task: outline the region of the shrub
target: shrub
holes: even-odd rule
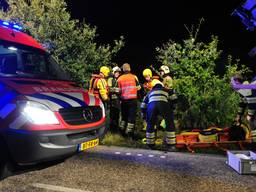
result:
[[[160,62],[169,66],[173,72],[175,81],[175,88],[181,101],[178,104],[176,108],[176,116],[181,127],[181,129],[206,128],[213,125],[226,126],[232,122],[238,106],[239,98],[238,94],[233,91],[230,85],[230,77],[235,73],[239,71],[239,62],[234,62],[230,55],[227,59],[220,58],[221,52],[218,48],[218,37],[212,37],[210,43],[197,42],[196,37],[197,34],[194,35],[190,32],[190,36],[181,43],[177,43],[171,40],[163,45],[161,48],[156,48],[158,55],[157,57]],[[217,61],[221,61],[226,67],[224,72],[216,71]],[[244,72],[247,70],[244,66],[241,71]]]

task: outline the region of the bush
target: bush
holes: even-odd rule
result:
[[[225,70],[222,74],[216,72],[216,62],[220,59],[221,51],[218,50],[218,37],[212,37],[210,43],[196,42],[196,35],[190,34],[190,37],[181,43],[177,43],[173,41],[170,41],[164,44],[161,48],[157,48],[158,56],[158,60],[162,63],[168,65],[172,70],[174,74],[175,84],[175,88],[182,102],[179,102],[176,109],[176,115],[181,129],[206,128],[213,125],[224,126],[230,125],[234,118],[238,106],[239,98],[238,94],[233,91],[230,85],[230,78],[234,73],[238,72],[238,62],[233,62],[232,58],[229,56],[226,63],[222,63],[222,65],[226,65]],[[242,72],[248,70],[243,66]]]

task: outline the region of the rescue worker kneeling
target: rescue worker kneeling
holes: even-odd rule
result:
[[[149,148],[153,149],[155,146],[156,133],[154,128],[157,122],[157,116],[160,115],[165,119],[166,124],[166,128],[165,137],[163,141],[165,145],[167,151],[176,151],[175,144],[176,144],[175,129],[174,124],[170,117],[171,117],[171,108],[168,102],[169,96],[168,92],[164,88],[162,83],[158,80],[154,79],[152,82],[153,86],[152,90],[147,94],[143,101],[141,105],[142,115],[144,120],[146,118],[147,123],[146,136],[146,142]]]

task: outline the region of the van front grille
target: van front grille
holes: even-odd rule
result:
[[[81,125],[95,122],[99,121],[102,117],[102,110],[100,106],[85,106],[87,107],[82,107],[64,108],[60,109],[59,112],[62,117],[67,124],[72,125]]]

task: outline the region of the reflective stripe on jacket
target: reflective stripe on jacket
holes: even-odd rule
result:
[[[162,86],[158,87],[157,88],[157,84],[146,96],[141,104],[141,109],[146,109],[148,104],[155,101],[162,101],[168,103],[168,99],[169,95],[168,93]]]
[[[107,82],[109,89],[109,94],[111,99],[118,99],[120,91],[120,90],[118,86],[117,79],[113,77],[109,77]]]
[[[132,99],[137,99],[137,91],[141,88],[139,84],[138,78],[134,75],[130,73],[126,74],[124,74],[119,77],[118,80],[118,85],[120,89],[121,95],[121,99],[125,100]]]

